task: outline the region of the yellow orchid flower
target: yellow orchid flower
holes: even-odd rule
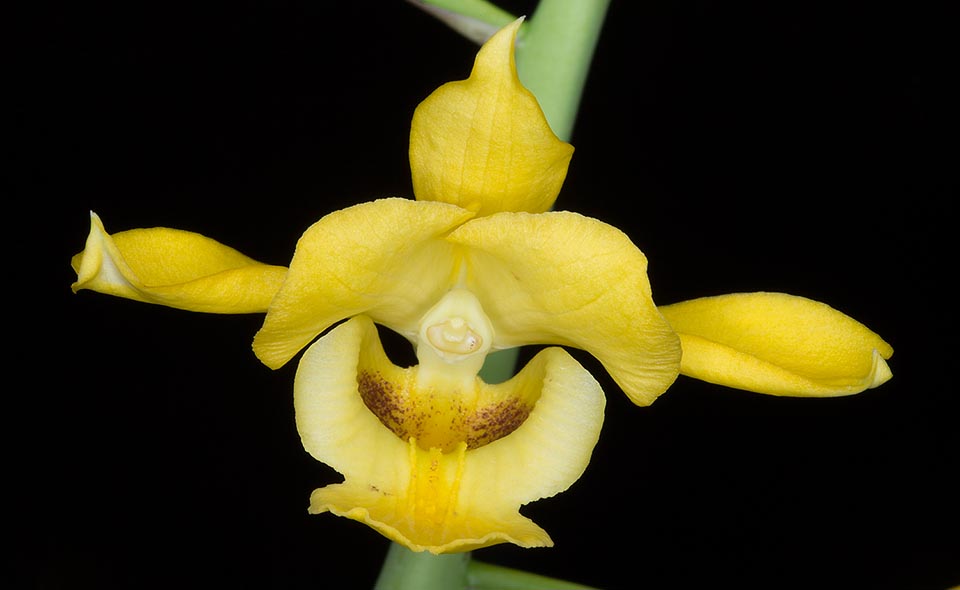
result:
[[[254,351],[267,366],[280,367],[333,324],[353,316],[310,347],[298,366],[294,395],[298,425],[307,451],[344,474],[346,482],[314,491],[310,512],[331,512],[361,521],[413,550],[438,553],[469,550],[506,541],[526,547],[553,545],[547,533],[517,512],[521,505],[565,490],[585,469],[602,423],[604,397],[596,381],[560,347],[544,350],[511,381],[490,386],[477,377],[488,351],[533,343],[574,345],[592,352],[637,403],[649,404],[675,380],[679,366],[679,341],[652,302],[644,257],[622,232],[598,221],[568,212],[548,212],[561,186],[573,148],[553,136],[533,96],[519,84],[513,62],[513,43],[519,20],[490,39],[479,52],[470,79],[442,86],[419,106],[413,118],[410,153],[417,200],[384,199],[340,210],[316,222],[300,239],[286,278],[254,340]],[[415,343],[419,365],[405,370],[393,366],[383,354],[373,322],[389,327]]]
[[[314,491],[310,512],[329,512],[362,521],[412,550],[443,553],[508,542],[527,547],[552,545],[549,535],[518,512],[521,505],[566,490],[584,471],[599,435],[605,399],[597,381],[560,347],[543,350],[511,380],[489,385],[477,376],[488,352],[528,344],[571,345],[593,353],[636,404],[648,405],[676,379],[680,363],[680,341],[653,303],[643,254],[617,228],[571,212],[549,211],[563,182],[573,148],[553,134],[535,98],[518,82],[513,55],[519,20],[497,33],[481,48],[469,79],[444,85],[418,106],[411,126],[410,161],[417,201],[390,197],[328,214],[303,233],[288,269],[261,264],[199,235],[160,228],[108,235],[95,214],[86,250],[73,260],[79,276],[75,287],[198,311],[233,312],[268,311],[253,350],[266,365],[276,369],[337,323],[302,355],[295,383],[296,421],[307,451],[345,475],[345,482]],[[407,369],[394,366],[383,353],[374,323],[389,327],[415,343],[419,365]]]
[[[491,387],[476,376],[489,350],[529,343],[571,344],[593,352],[639,403],[649,403],[673,382],[679,367],[679,341],[652,303],[643,256],[622,233],[598,221],[563,211],[537,214],[505,212],[475,219],[469,211],[447,203],[386,199],[341,210],[317,222],[301,238],[287,276],[254,343],[254,350],[268,366],[280,366],[313,338],[344,317],[357,316],[320,339],[305,354],[298,368],[295,401],[299,428],[308,451],[346,476],[346,483],[317,490],[311,499],[311,512],[329,511],[365,522],[410,549],[440,552],[472,549],[506,540],[526,547],[552,544],[545,532],[516,513],[520,505],[565,490],[585,468],[602,423],[603,393],[588,373],[561,348],[547,349],[511,381]],[[370,317],[415,341],[419,366],[397,370],[382,353]],[[558,245],[567,237],[580,235],[569,248]]]
[[[543,349],[513,379],[488,385],[477,375],[489,352],[529,344],[571,346],[591,352],[634,403],[648,406],[682,373],[717,383],[781,395],[843,395],[877,385],[889,377],[890,346],[855,321],[818,303],[778,294],[744,294],[655,307],[646,273],[647,260],[626,235],[610,225],[575,213],[550,210],[564,180],[573,148],[553,135],[534,97],[519,83],[513,59],[518,20],[495,34],[480,50],[469,79],[441,86],[416,109],[410,133],[410,162],[416,200],[387,197],[325,215],[302,235],[288,269],[259,263],[200,235],[163,228],[108,234],[94,214],[86,250],[73,259],[79,280],[72,286],[190,310],[229,313],[267,311],[252,348],[271,369],[281,367],[309,345],[299,364],[294,388],[297,425],[306,451],[344,475],[346,481],[314,491],[309,512],[330,512],[360,521],[415,551],[456,552],[508,541],[526,547],[552,545],[545,531],[518,512],[521,505],[565,491],[584,471],[602,425],[604,396],[596,380],[560,347]],[[402,334],[416,347],[418,366],[394,367],[382,351],[376,323]]]

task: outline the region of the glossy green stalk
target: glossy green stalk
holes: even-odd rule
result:
[[[414,552],[396,543],[391,543],[379,576],[373,590],[459,590],[467,587],[467,566],[470,560],[470,553],[459,553],[436,555],[426,552]]]
[[[479,562],[474,560],[469,563],[467,573],[469,590],[597,590],[594,588],[566,581],[499,566]]]
[[[537,98],[555,134],[564,141],[569,141],[572,135],[577,112],[591,62],[609,4],[609,0],[542,0],[526,25],[522,39],[518,43],[516,60],[518,72],[522,82]]]
[[[481,44],[497,30],[515,20],[515,16],[486,0],[407,0],[412,4],[427,12],[448,25],[465,37],[477,43]]]

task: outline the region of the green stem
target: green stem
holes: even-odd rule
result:
[[[468,566],[468,590],[596,590],[595,588],[509,568],[484,563],[476,561],[471,561]]]
[[[458,553],[439,555],[423,552],[414,552],[396,543],[391,543],[375,586],[373,590],[457,590],[465,588],[467,583],[467,567],[470,560],[470,553]]]
[[[541,0],[528,23],[522,39],[518,45],[516,59],[518,71],[523,83],[537,98],[555,134],[567,142],[571,137],[583,89],[610,0]]]
[[[467,38],[477,43],[481,44],[495,32],[517,18],[486,0],[407,0],[412,4],[431,14]]]
[[[514,375],[520,348],[511,348],[494,352],[488,355],[479,374],[482,380],[487,383],[501,383],[508,380]]]
[[[513,21],[516,17],[487,0],[407,0],[412,4],[420,6],[431,6],[464,17],[476,20],[500,28]]]

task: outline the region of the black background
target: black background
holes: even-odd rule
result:
[[[587,354],[576,355],[603,383],[609,399],[605,429],[586,474],[568,492],[523,508],[557,543],[553,549],[525,550],[505,545],[478,551],[475,557],[606,588],[883,588],[940,590],[960,582],[957,495],[958,448],[952,299],[954,188],[945,172],[957,159],[936,140],[951,138],[943,80],[953,75],[935,61],[946,49],[939,14],[857,2],[685,2],[613,0],[572,141],[577,149],[558,205],[622,227],[647,255],[657,303],[737,291],[784,291],[824,301],[864,322],[894,346],[892,382],[857,396],[822,400],[772,398],[681,379],[650,408],[633,407]],[[309,492],[339,477],[303,452],[293,422],[291,395],[295,363],[274,372],[259,364],[249,346],[263,316],[205,316],[70,290],[69,258],[83,247],[91,208],[100,214],[109,231],[165,225],[203,233],[267,263],[287,264],[301,231],[330,210],[382,196],[411,196],[406,149],[411,111],[438,84],[468,75],[476,47],[400,0],[365,3],[292,2],[179,5],[166,3],[35,5],[10,22],[17,30],[7,69],[11,188],[6,231],[8,336],[6,406],[7,515],[15,588],[370,588],[389,543],[353,520],[305,514]],[[528,14],[534,2],[502,4]]]

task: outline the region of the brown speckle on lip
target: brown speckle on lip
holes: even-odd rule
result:
[[[395,427],[390,424],[398,425],[404,418],[405,409],[396,393],[394,385],[385,379],[378,373],[362,371],[358,373],[358,390],[364,404],[387,426],[396,433]],[[401,433],[397,433],[402,439]]]
[[[519,399],[500,400],[473,408],[466,407],[454,398],[450,399],[438,397],[438,392],[412,392],[405,389],[406,384],[391,383],[379,373],[361,370],[358,374],[358,391],[365,405],[389,429],[403,441],[413,437],[425,448],[429,446],[439,447],[445,452],[451,451],[461,442],[466,442],[468,449],[478,448],[506,436],[518,428],[530,414],[533,406]]]
[[[469,449],[482,446],[508,435],[519,427],[529,415],[532,408],[516,399],[510,399],[480,408],[467,417],[466,424],[469,433],[466,440]]]

